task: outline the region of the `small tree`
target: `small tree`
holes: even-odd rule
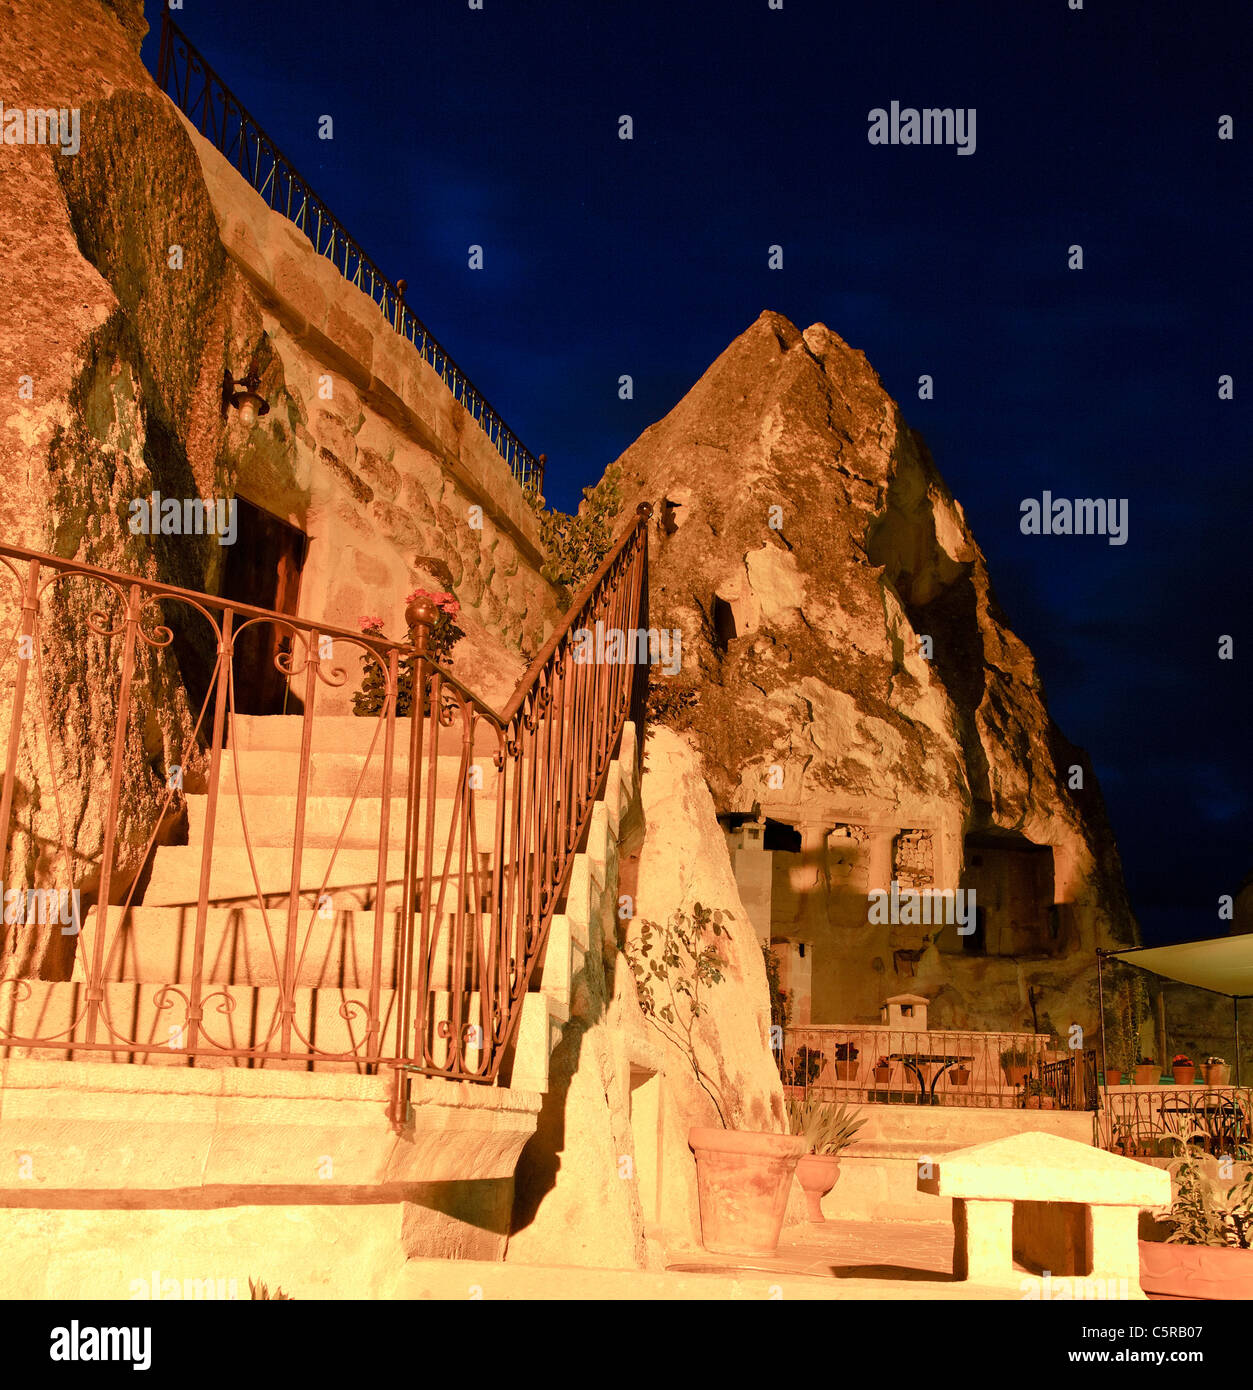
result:
[[[728,935],[721,911],[707,909],[698,902],[694,904],[690,921],[681,909],[674,911],[664,929],[645,919],[638,944],[629,940],[623,948],[634,974],[641,1010],[655,1028],[684,1053],[697,1082],[710,1098],[724,1128],[728,1126],[723,1100],[716,1081],[701,1065],[695,1039],[696,1023],[708,1009],[708,990],[723,980],[722,968],[725,963],[716,939]]]
[[[1143,1024],[1151,1012],[1151,1000],[1142,976],[1137,972],[1113,962],[1106,1006],[1106,1050],[1120,1071],[1133,1073],[1140,1056],[1140,1035]]]

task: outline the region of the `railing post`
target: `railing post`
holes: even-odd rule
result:
[[[385,709],[384,745],[380,811],[379,842],[375,896],[374,937],[372,954],[367,1027],[366,1054],[368,1059],[377,1059],[381,1051],[379,1042],[381,1025],[380,1008],[382,965],[382,946],[386,913],[387,862],[390,850],[390,808],[394,763],[396,708],[399,696],[399,670],[397,649],[393,647],[388,654],[387,678],[390,696]]]
[[[295,978],[301,886],[301,873],[308,792],[309,770],[312,747],[312,728],[319,663],[319,634],[311,630],[305,634],[306,652],[304,706],[290,882],[283,967],[280,988],[281,1052],[289,1053],[295,1009]],[[293,630],[293,657],[296,638]]]
[[[96,917],[96,936],[86,991],[87,1009],[85,1042],[95,1043],[97,1024],[104,995],[102,980],[109,905],[123,763],[126,749],[126,739],[142,591],[134,582],[128,590],[123,645],[122,675],[114,733],[112,766],[108,799],[105,810]]]
[[[401,935],[396,984],[397,1004],[396,1062],[391,1107],[392,1127],[401,1129],[406,1119],[408,1089],[404,1061],[411,1056],[410,1035],[415,1025],[425,1038],[427,1005],[425,960],[420,963],[418,987],[423,997],[419,1000],[416,1019],[411,1018],[414,934],[418,892],[419,833],[429,842],[433,833],[432,825],[424,822],[421,813],[422,764],[425,720],[423,705],[427,676],[428,636],[439,614],[433,604],[424,600],[410,604],[405,612],[413,649],[411,672],[409,762],[407,781],[404,874],[401,906]],[[427,912],[430,884],[423,896],[423,915]]]
[[[233,624],[234,612],[229,608],[224,611],[219,649],[207,806],[194,931],[192,970],[187,1019],[188,1029],[187,1048],[190,1054],[195,1050],[201,1030],[203,981],[203,965],[218,801],[226,714],[232,677]],[[238,788],[238,767],[236,763],[236,784]]]

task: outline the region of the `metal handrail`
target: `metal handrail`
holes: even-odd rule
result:
[[[168,1053],[170,1024],[186,1057],[226,1055],[248,1065],[294,1061],[394,1068],[393,1122],[404,1123],[409,1074],[493,1083],[507,1066],[525,998],[628,717],[642,721],[647,674],[629,641],[621,661],[588,663],[576,659],[577,633],[596,624],[639,630],[647,614],[647,524],[652,510],[644,505],[619,538],[498,714],[429,657],[427,625],[417,620],[407,643],[298,618],[19,547],[0,545],[0,611],[16,619],[0,651],[0,698],[8,715],[0,806],[0,883],[39,892],[52,882],[89,894],[73,967],[82,985],[65,1017],[44,1014],[37,974],[0,970],[0,1047],[142,1059]],[[156,981],[137,969],[135,949],[163,952],[170,943],[127,936],[162,831],[185,807],[181,785],[153,780],[140,733],[155,715],[148,692],[174,688],[182,673],[167,662],[178,630],[211,667],[200,709],[166,710],[175,745],[165,756],[197,772],[204,801],[197,890],[183,901],[182,946]],[[291,649],[272,658],[302,705],[295,789],[265,821],[280,836],[259,846],[250,818],[259,814],[235,745],[237,643],[242,632],[277,629]],[[382,701],[341,822],[309,824],[319,691],[346,685],[345,649],[381,674]],[[327,895],[361,889],[372,929],[351,936],[352,970],[328,978],[343,1000],[330,1017],[309,1000],[329,987],[324,958],[337,939],[318,914]],[[211,972],[209,913],[214,904],[249,908],[262,922],[245,979]],[[215,870],[215,839],[247,857],[251,888],[226,892]],[[377,851],[367,884],[335,872],[344,843]],[[257,962],[277,989],[269,1022],[245,1009]],[[258,857],[281,845],[283,883],[264,883]],[[407,722],[400,707],[403,670],[412,670],[413,709]],[[141,816],[121,792],[147,776]],[[66,608],[67,586],[87,586],[85,607]],[[272,814],[290,800],[294,817],[288,833]],[[80,743],[68,747],[59,729],[76,721]],[[70,660],[83,664],[78,683],[63,678]],[[116,999],[117,985],[131,984],[139,994]],[[238,1037],[236,1012],[252,1030]],[[330,858],[311,868],[311,849]],[[286,795],[269,784],[259,794]]]
[[[400,287],[385,276],[243,106],[164,9],[156,78],[159,87],[252,185],[272,209],[281,213],[306,235],[319,255],[331,261],[346,279],[371,297],[394,330],[409,340],[489,438],[523,488],[543,489],[543,465],[521,441],[407,304]]]

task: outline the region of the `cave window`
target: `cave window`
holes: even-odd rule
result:
[[[713,600],[712,617],[714,632],[714,647],[721,652],[725,652],[730,641],[735,639],[737,632],[735,618],[731,603],[716,595]]]
[[[797,829],[784,823],[767,818],[765,822],[765,830],[763,848],[768,851],[776,851],[796,853],[801,851],[801,834]]]

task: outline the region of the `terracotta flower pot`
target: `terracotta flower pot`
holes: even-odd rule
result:
[[[1160,1080],[1160,1071],[1156,1063],[1138,1064],[1135,1069],[1135,1084],[1139,1086],[1153,1086],[1158,1084]]]
[[[1119,1087],[1127,1084],[1121,1073],[1104,1073],[1104,1084],[1106,1088]]]
[[[834,1065],[837,1078],[842,1081],[855,1081],[858,1071],[858,1065],[856,1061],[836,1061]]]
[[[1172,1075],[1176,1085],[1192,1085],[1195,1079],[1196,1070],[1195,1066],[1172,1066]]]
[[[738,1255],[770,1255],[777,1247],[793,1174],[807,1147],[803,1138],[775,1133],[734,1131],[711,1127],[693,1127],[689,1132],[689,1144],[695,1153],[703,1248],[711,1252]]]
[[[1021,1086],[1025,1081],[1029,1070],[1028,1066],[1006,1065],[1004,1071],[1007,1082],[1012,1086]]]
[[[971,1073],[968,1068],[962,1067],[952,1068],[947,1074],[949,1080],[952,1085],[964,1086],[969,1083]]]
[[[1253,1300],[1253,1250],[1141,1241],[1139,1245],[1140,1257],[1140,1285],[1146,1294],[1165,1298],[1219,1300]]]
[[[1226,1064],[1204,1064],[1202,1068],[1203,1080],[1208,1087],[1228,1085],[1230,1077],[1230,1066]]]
[[[796,1171],[796,1176],[805,1193],[811,1222],[820,1223],[825,1221],[821,1206],[821,1200],[835,1185],[839,1172],[839,1155],[805,1154],[798,1160]]]
[[[891,1067],[874,1067],[873,1074],[875,1083],[879,1085],[885,1085],[890,1083],[891,1077]]]

